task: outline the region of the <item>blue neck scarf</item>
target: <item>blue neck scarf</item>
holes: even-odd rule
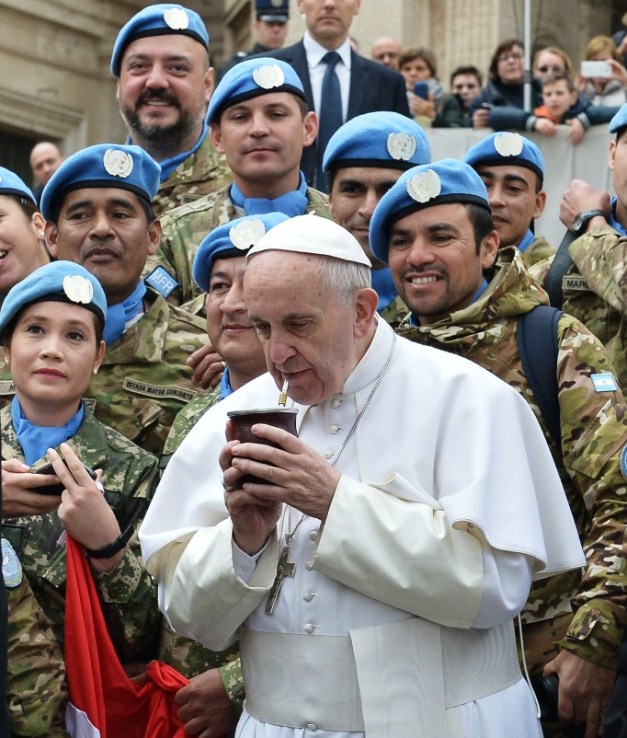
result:
[[[108,347],[120,338],[124,334],[125,325],[139,314],[143,308],[143,298],[146,293],[146,288],[143,280],[140,280],[131,294],[121,303],[107,306],[107,312],[104,329],[104,339]]]
[[[617,196],[613,196],[611,199],[611,213],[609,219],[609,225],[620,234],[623,236],[627,236],[627,231],[621,223],[616,220],[616,214]]]
[[[307,186],[303,173],[300,171],[299,188],[272,200],[267,198],[246,198],[236,184],[232,183],[230,190],[230,196],[235,206],[243,209],[246,215],[266,214],[272,212],[281,212],[291,217],[305,214],[308,205]]]
[[[230,383],[230,376],[228,366],[225,366],[224,370],[220,384],[220,399],[223,400],[224,399],[234,392],[234,391]]]
[[[484,277],[478,289],[472,298],[469,304],[472,304],[478,300],[489,286],[487,281]],[[412,313],[409,321],[412,326],[420,326],[420,322],[418,317]]]
[[[372,286],[379,296],[379,300],[377,308],[377,312],[381,313],[384,310],[393,302],[397,295],[390,268],[372,269]]]
[[[525,235],[517,247],[520,252],[524,252],[533,241],[535,237],[533,232],[528,229]]]
[[[26,463],[31,465],[44,456],[48,448],[53,448],[73,437],[81,426],[84,416],[84,407],[82,401],[77,412],[64,426],[37,426],[30,422],[23,414],[17,395],[14,395],[11,406],[11,417],[18,441],[23,451]]]

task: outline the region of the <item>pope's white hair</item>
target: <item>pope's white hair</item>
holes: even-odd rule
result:
[[[335,295],[342,306],[348,306],[355,292],[361,289],[371,287],[371,269],[365,265],[330,257],[318,256],[317,276],[322,286]]]

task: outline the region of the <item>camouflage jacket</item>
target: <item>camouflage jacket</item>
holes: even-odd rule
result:
[[[198,393],[192,382],[192,369],[185,363],[188,356],[207,342],[205,324],[203,320],[169,304],[160,296],[149,293],[152,302],[141,319],[129,328],[122,337],[108,348],[99,372],[93,376],[85,396],[98,419],[110,426],[146,450],[159,456],[173,420],[179,410]]]
[[[64,728],[64,716],[67,699],[67,688],[65,680],[65,668],[62,653],[49,622],[34,595],[27,578],[20,572],[16,575],[14,566],[11,576],[5,579],[8,609],[7,634],[7,651],[8,663],[6,703],[8,708],[11,738],[19,737],[66,738],[67,734]],[[3,572],[7,565],[7,559],[15,559],[16,555],[11,548],[10,556],[5,548],[8,542],[3,541]]]
[[[622,391],[627,394],[627,237],[621,236],[607,225],[588,232],[572,243],[569,250],[573,263],[563,279],[564,310],[578,318],[604,345],[617,372]]]
[[[164,618],[161,632],[158,658],[171,665],[188,678],[212,668],[219,667],[222,680],[231,701],[237,709],[241,711],[244,695],[243,680],[237,642],[223,652],[211,651],[192,639],[177,635],[170,627]],[[171,457],[189,432],[201,418],[208,409],[220,401],[220,389],[216,388],[198,396],[179,412],[172,426],[164,447],[164,452],[159,466],[164,469]]]
[[[149,257],[145,272],[147,274],[160,265],[175,279],[179,286],[167,297],[169,301],[177,305],[185,304],[202,292],[192,279],[192,269],[194,257],[203,238],[219,225],[232,221],[243,214],[236,209],[229,195],[230,188],[226,187],[208,196],[170,212],[162,220],[163,233],[158,253],[153,257]],[[331,218],[327,195],[309,188],[307,192],[309,204],[306,212],[313,212],[324,217]]]
[[[398,294],[393,301],[380,313],[381,317],[390,325],[395,328],[399,326],[403,318],[407,313],[408,309],[401,297]]]
[[[548,243],[543,237],[537,236],[521,254],[524,264],[528,267],[540,261],[547,259],[555,254],[555,248]]]
[[[135,531],[120,562],[108,573],[94,572],[94,578],[102,599],[104,615],[115,647],[123,663],[149,660],[155,656],[156,642],[161,620],[157,604],[156,585],[143,567],[137,531],[152,495],[157,472],[157,460],[114,430],[105,426],[87,412],[80,429],[68,442],[81,460],[91,468],[103,470],[102,481],[106,498],[123,531],[131,524]],[[66,568],[65,547],[58,542],[63,529],[55,510],[47,514],[4,519],[2,532],[15,548],[35,594],[53,626],[58,641],[63,644]],[[23,460],[22,450],[16,437],[9,408],[0,411],[0,429],[3,459],[16,458]],[[34,471],[44,465],[47,461],[42,458],[33,464]]]
[[[174,208],[184,204],[190,203],[223,187],[231,182],[231,173],[224,156],[215,149],[208,134],[198,149],[181,163],[161,185],[152,203],[155,214],[160,217]]]
[[[588,563],[583,572],[572,572],[534,583],[523,613],[523,622],[533,623],[573,612],[572,622],[560,646],[599,665],[614,668],[623,628],[627,621],[627,563],[623,553],[627,500],[627,480],[621,472],[620,455],[627,437],[627,410],[621,391],[596,391],[590,376],[614,371],[601,343],[577,320],[564,313],[560,319],[558,329],[559,351],[556,373],[558,382],[561,429],[561,450],[550,438],[543,418],[523,371],[517,343],[517,318],[539,304],[548,302],[546,294],[530,277],[518,253],[509,247],[500,252],[495,275],[484,293],[475,303],[429,326],[412,327],[406,319],[398,332],[410,339],[461,355],[484,367],[507,382],[527,400],[545,432],[582,540]]]

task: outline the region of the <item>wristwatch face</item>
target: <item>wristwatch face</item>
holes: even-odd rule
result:
[[[584,224],[584,213],[579,213],[575,218],[574,222],[573,223],[573,231],[577,233],[578,232],[579,232]]]

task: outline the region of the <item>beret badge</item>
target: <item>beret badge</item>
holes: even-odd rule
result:
[[[266,228],[261,220],[255,218],[251,218],[237,224],[237,225],[230,229],[229,236],[232,244],[237,248],[242,250],[246,250],[255,244],[266,232]]]
[[[495,137],[494,142],[494,146],[497,152],[503,157],[514,156],[518,156],[522,153],[524,144],[523,138],[518,133],[506,132]]]
[[[90,281],[85,277],[78,275],[66,275],[63,280],[63,290],[68,299],[73,303],[88,304],[92,301],[94,293],[93,287]]]
[[[420,203],[425,203],[439,195],[441,191],[441,183],[438,174],[432,170],[420,172],[407,181],[406,186],[409,196],[416,201]]]
[[[126,178],[131,174],[133,167],[133,160],[131,155],[118,149],[108,149],[103,156],[103,164],[105,169],[108,174],[122,178]]]
[[[394,160],[410,161],[416,151],[417,145],[415,137],[408,133],[396,132],[398,133],[390,133],[387,138],[386,147],[389,154]]]
[[[186,30],[189,26],[189,18],[186,12],[183,8],[169,8],[164,11],[163,16],[163,20],[168,27],[173,30]]]
[[[285,75],[282,69],[277,65],[262,65],[254,70],[252,74],[254,82],[263,89],[270,89],[282,86],[285,82]]]

